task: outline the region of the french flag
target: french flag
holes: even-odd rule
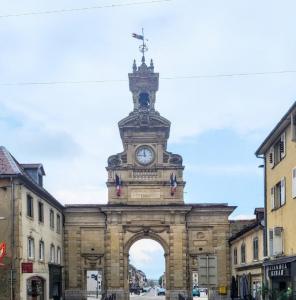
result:
[[[133,37],[137,39],[144,40],[144,36],[143,35],[135,34],[137,33],[132,33],[132,37]]]
[[[122,182],[119,176],[116,174],[115,177],[116,193],[118,197],[121,196],[121,190]]]
[[[175,194],[177,186],[177,182],[176,175],[172,173],[171,172],[170,179],[171,192],[171,196],[173,196]]]

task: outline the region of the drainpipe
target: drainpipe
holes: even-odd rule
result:
[[[267,244],[268,235],[267,216],[267,185],[266,172],[267,174],[266,167],[267,163],[266,162],[266,156],[264,155],[256,155],[257,158],[263,159],[264,175],[264,232],[263,236],[264,240],[263,239],[264,247],[264,257],[267,257],[268,255]],[[263,282],[266,288],[267,284],[267,279],[265,267],[263,267]]]
[[[11,189],[11,235],[11,259],[10,278],[10,299],[13,300],[14,298],[14,287],[13,280],[14,282],[15,263],[15,254],[14,250],[15,246],[15,233],[14,235],[15,227],[14,223],[15,219],[15,205],[14,188],[14,184],[13,177],[10,177]]]

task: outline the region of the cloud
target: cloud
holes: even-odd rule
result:
[[[164,251],[161,245],[157,242],[153,240],[147,239],[142,239],[133,244],[130,250],[130,260],[133,265],[138,266],[142,266],[145,264],[153,263],[155,260],[155,256],[162,256],[164,255]]]
[[[255,219],[255,216],[254,215],[240,214],[239,215],[233,216],[230,217],[230,220],[251,220]]]
[[[196,173],[205,174],[215,176],[219,176],[223,175],[227,176],[244,175],[261,175],[262,171],[259,170],[252,165],[234,164],[228,164],[222,165],[216,164],[214,165],[188,165],[187,170]]]

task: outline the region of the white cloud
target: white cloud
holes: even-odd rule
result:
[[[232,216],[231,215],[230,220],[254,220],[255,218],[255,216],[254,215],[242,214],[238,214],[240,215]]]
[[[158,256],[162,257],[164,255],[164,251],[161,245],[157,242],[153,240],[149,239],[142,239],[133,244],[131,248],[129,253],[130,255],[130,262],[137,267],[144,265],[142,264],[147,264],[152,263],[155,261],[155,257]]]
[[[295,69],[295,57],[294,29],[296,25],[294,14],[296,6],[294,1],[285,1],[285,5],[274,0],[250,1],[241,4],[234,0],[229,0],[227,5],[218,0],[206,2],[194,1],[175,1],[158,4],[88,11],[76,13],[8,18],[1,18],[0,36],[2,41],[0,61],[0,83],[9,82],[64,81],[78,80],[126,79],[134,57],[139,58],[138,42],[130,37],[130,33],[145,27],[149,41],[149,50],[147,57],[154,57],[155,70],[160,72],[161,77],[171,76],[268,71]],[[96,202],[98,198],[107,200],[104,183],[107,177],[105,169],[108,156],[121,151],[122,147],[116,123],[132,110],[132,99],[128,89],[128,82],[110,82],[101,84],[8,86],[1,86],[0,105],[8,110],[10,114],[5,118],[0,112],[0,142],[13,152],[17,159],[26,160],[42,159],[47,171],[47,184],[49,191],[63,198],[61,202]],[[160,90],[157,96],[156,106],[160,113],[172,121],[171,142],[180,143],[212,129],[230,129],[247,138],[257,136],[263,137],[290,106],[296,93],[294,74],[278,75],[190,80],[160,80]],[[23,2],[12,0],[2,4],[1,10],[6,13],[73,7],[73,0],[43,2],[29,1]],[[248,166],[233,165],[225,166],[222,161],[220,166],[199,166],[206,172],[216,171],[221,174],[254,173]],[[96,0],[83,1],[82,6],[91,6],[99,4]],[[14,119],[24,121],[21,125],[11,128]],[[87,184],[98,188],[91,192],[86,189]],[[103,4],[111,1],[99,1]]]

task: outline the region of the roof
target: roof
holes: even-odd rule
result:
[[[0,146],[0,178],[18,177],[25,184],[35,192],[35,193],[44,198],[48,201],[53,205],[59,207],[61,210],[64,206],[57,200],[45,189],[34,181],[34,179],[25,172],[25,168],[23,166],[29,165],[32,166],[38,165],[39,166],[43,164],[20,164],[11,154],[4,146]]]
[[[12,155],[8,152],[6,148],[2,146],[0,146],[0,175],[14,175],[21,174],[21,170]]]
[[[42,175],[45,175],[45,172],[42,164],[40,163],[31,163],[23,164],[24,163],[20,164],[25,170],[28,169],[40,169],[42,173]]]
[[[290,123],[291,121],[290,116],[293,111],[296,110],[296,100],[287,112],[281,119],[278,123],[265,139],[261,145],[259,147],[255,153],[256,156],[260,155],[264,155],[268,150],[274,142],[275,140]]]
[[[258,227],[262,227],[263,228],[261,221],[262,220],[255,220],[255,221],[248,225],[238,232],[232,236],[230,237],[229,242],[233,241],[245,234]]]

